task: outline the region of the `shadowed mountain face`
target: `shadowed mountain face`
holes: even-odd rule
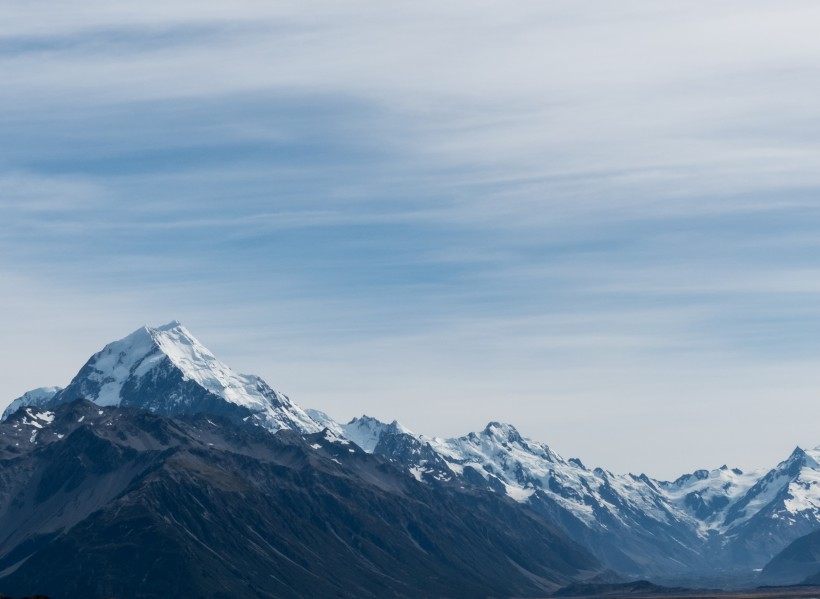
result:
[[[820,527],[819,450],[796,449],[790,457],[768,472],[745,473],[725,466],[711,471],[701,470],[672,482],[655,481],[643,475],[618,475],[599,468],[588,469],[578,460],[565,460],[546,445],[523,438],[512,425],[491,422],[483,431],[452,439],[430,439],[401,429],[397,422],[388,425],[367,417],[334,428],[339,434],[368,441],[363,445],[433,486],[459,484],[507,496],[544,515],[603,562],[626,577],[646,577],[677,585],[710,580],[731,581],[730,584],[752,584],[757,569],[794,539]],[[335,426],[327,417],[315,412],[313,417]]]
[[[696,548],[702,543],[683,515],[670,509],[651,481],[615,475],[600,469],[588,470],[582,465],[565,460],[546,446],[523,439],[512,426],[491,422],[485,430],[456,439],[430,440],[391,428],[382,431],[373,452],[407,469],[421,480],[433,486],[460,484],[482,491],[510,497],[554,522],[572,538],[587,548],[604,563],[627,576],[649,573],[656,575],[710,568],[708,561]]]
[[[575,579],[591,575],[601,569],[595,559],[538,515],[505,497],[452,486],[433,487],[328,431],[304,436],[288,430],[273,434],[260,426],[238,424],[211,416],[195,415],[174,419],[127,408],[102,407],[80,400],[56,406],[52,412],[21,409],[0,426],[0,590],[11,595],[45,593],[55,597],[305,597],[419,597],[542,596]]]
[[[794,584],[805,581],[810,584],[820,584],[820,529],[794,541],[772,559],[766,566],[761,574],[761,580],[768,584]]]

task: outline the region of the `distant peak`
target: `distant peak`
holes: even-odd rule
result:
[[[790,455],[789,459],[791,460],[798,459],[802,459],[806,457],[806,453],[801,447],[797,446]]]
[[[389,423],[384,422],[374,417],[363,415],[360,417],[355,417],[345,426],[348,427],[369,428],[380,431],[385,431],[391,433],[397,433],[412,434],[412,432],[395,419]]]
[[[29,406],[37,407],[42,405],[46,405],[58,392],[62,391],[62,387],[41,387],[29,391],[25,393],[20,397],[12,401],[6,408],[0,416],[0,422],[4,421],[13,413],[22,407]]]
[[[395,420],[389,424],[370,416],[364,415],[360,417],[355,417],[346,424],[340,427],[345,437],[353,442],[368,453],[372,453],[384,435],[409,434],[413,434]]]
[[[495,421],[490,421],[483,431],[486,435],[498,438],[502,438],[509,441],[522,441],[521,435],[513,425],[506,423],[502,423]]]
[[[800,468],[820,469],[820,453],[816,450],[805,450],[798,446],[795,449],[790,456],[787,461],[791,468],[795,469]]]
[[[347,424],[354,424],[358,423],[371,424],[385,425],[387,424],[381,421],[376,418],[369,416],[365,414],[360,417],[355,417]]]

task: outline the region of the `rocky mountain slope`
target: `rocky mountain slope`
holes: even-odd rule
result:
[[[396,423],[389,425],[368,417],[359,418],[346,425],[335,425],[327,416],[317,412],[316,417],[342,435],[347,427],[356,426],[356,434],[367,439],[366,450],[379,453],[430,483],[458,481],[507,496],[529,506],[556,522],[568,535],[591,550],[599,559],[626,576],[652,576],[659,580],[676,581],[704,577],[752,579],[754,570],[763,567],[771,557],[802,534],[820,527],[817,451],[797,449],[789,458],[770,471],[743,472],[725,466],[711,471],[700,470],[671,481],[656,481],[644,475],[620,475],[598,468],[588,468],[578,459],[565,459],[545,444],[525,439],[511,425],[492,422],[484,430],[453,439],[429,438],[411,433]]]
[[[723,545],[732,555],[735,560],[749,562],[761,567],[792,541],[819,528],[820,516],[820,448],[809,450],[796,448],[790,456],[762,477],[727,510],[723,523]]]
[[[590,576],[602,569],[596,560],[547,521],[505,497],[452,487],[431,487],[328,431],[304,435],[289,430],[273,434],[262,427],[205,414],[170,418],[135,409],[99,406],[80,399],[44,412],[23,408],[0,425],[0,589],[9,594],[46,593],[56,597],[231,597],[242,596],[265,597],[416,597],[541,596],[572,580]]]
[[[795,584],[806,581],[815,584],[820,584],[820,529],[795,540],[779,553],[766,565],[761,574],[760,581],[770,585],[785,584]]]

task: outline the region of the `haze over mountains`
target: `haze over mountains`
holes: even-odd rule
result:
[[[820,449],[797,449],[772,470],[745,473],[727,466],[685,474],[673,481],[611,472],[563,457],[546,444],[523,438],[512,425],[492,421],[484,429],[453,439],[432,438],[365,416],[343,424],[316,410],[304,410],[258,377],[236,373],[219,360],[176,321],[157,328],[144,327],[96,353],[65,388],[41,388],[16,399],[3,414],[0,429],[0,548],[0,591],[22,593],[67,588],[126,597],[140,581],[117,578],[129,552],[137,551],[157,565],[171,559],[205,597],[238,591],[239,580],[261,596],[298,596],[306,591],[371,597],[393,588],[401,596],[498,594],[537,596],[578,580],[636,578],[691,584],[707,581],[739,585],[754,582],[761,568],[765,579],[792,584],[820,574],[815,541],[820,525]],[[185,592],[178,580],[158,575],[148,593]],[[93,558],[99,579],[77,578]],[[59,555],[74,555],[58,568],[48,567]]]

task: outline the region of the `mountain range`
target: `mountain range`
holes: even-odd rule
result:
[[[216,597],[247,591],[259,596],[383,596],[388,590],[396,596],[539,596],[570,583],[640,577],[659,582],[749,584],[758,580],[792,584],[819,573],[816,531],[820,530],[820,449],[798,449],[772,469],[745,473],[729,467],[694,471],[671,482],[588,467],[578,459],[565,459],[546,444],[523,438],[512,425],[492,421],[482,430],[452,439],[433,438],[365,416],[341,424],[318,410],[305,410],[257,376],[237,374],[218,359],[176,321],[162,327],[143,327],[94,354],[65,388],[45,387],[26,393],[8,405],[0,425],[0,591],[15,594],[49,592],[54,596],[154,596],[174,592]]]

